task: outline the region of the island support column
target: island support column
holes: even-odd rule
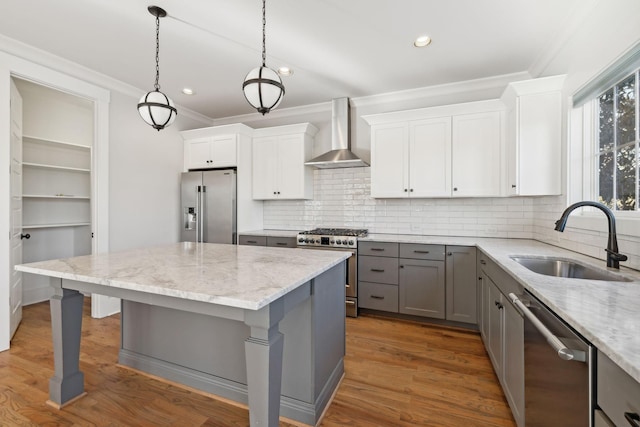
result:
[[[79,360],[81,333],[83,304],[84,297],[79,291],[62,289],[62,280],[57,278],[51,278],[51,283],[54,288],[54,294],[50,300],[51,320],[54,357],[54,377],[50,378],[49,389],[50,400],[46,403],[58,408],[84,395],[84,375],[79,369]]]
[[[251,335],[245,342],[245,352],[250,423],[251,427],[263,426],[274,427],[279,426],[279,416],[282,374],[283,346],[284,348],[283,334],[279,332],[278,324],[285,314],[283,300],[280,299],[257,311],[245,311],[245,323],[251,328]]]

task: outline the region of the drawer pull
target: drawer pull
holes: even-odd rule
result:
[[[356,304],[355,301],[348,300],[344,301],[346,302],[346,305],[354,305]]]
[[[384,269],[371,269],[372,272],[379,272],[381,273],[385,271]]]
[[[349,284],[345,284],[345,288],[348,288],[346,289],[350,288],[350,285]]]
[[[424,254],[428,254],[429,252],[430,251],[420,250],[415,250],[412,252],[417,253]]]
[[[376,251],[381,252],[385,250],[384,248],[370,248],[371,251]]]
[[[636,427],[640,427],[640,416],[638,413],[626,412],[624,414],[625,418],[629,423],[631,426]]]
[[[494,301],[495,306],[497,306],[499,310],[503,309],[503,304],[498,301]]]
[[[276,245],[281,246],[287,246],[287,243],[283,242],[277,242]]]
[[[257,244],[257,241],[255,240],[247,240],[247,243]]]
[[[369,296],[373,299],[382,300],[384,299],[384,296],[373,295]]]

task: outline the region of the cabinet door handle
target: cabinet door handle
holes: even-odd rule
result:
[[[453,255],[452,252],[448,252],[447,254],[448,256],[452,256]]]
[[[383,300],[384,298],[384,296],[372,295],[371,296],[372,299]]]
[[[494,301],[495,305],[496,306],[497,306],[499,310],[503,309],[503,304],[498,301]]]
[[[386,270],[382,269],[371,269],[371,271],[376,272],[383,272]]]
[[[415,189],[410,189],[410,192],[413,192],[414,190]]]
[[[350,288],[350,285],[349,284],[345,284],[345,288]]]
[[[399,268],[405,268],[405,266],[404,265],[400,265]]]
[[[624,414],[625,418],[629,423],[631,426],[636,427],[640,427],[640,416],[638,413],[626,412]]]
[[[276,245],[281,246],[287,246],[287,243],[283,242],[277,242]]]
[[[431,251],[419,250],[414,250],[414,253],[427,254]]]
[[[372,248],[369,250],[373,251],[377,251],[381,252],[385,250],[384,248]]]
[[[30,237],[31,237],[29,233],[25,234],[21,234],[20,236],[21,240],[24,239],[30,239]]]
[[[247,240],[247,243],[256,244],[257,244],[257,241],[255,240]]]
[[[346,302],[346,305],[355,305],[355,301],[348,300],[344,301]]]
[[[481,277],[482,276],[478,277],[478,280],[482,281],[484,279]]]
[[[454,191],[458,191],[458,188],[456,187],[453,188]]]
[[[480,264],[485,265],[486,265],[486,261],[482,259],[480,260]]]
[[[408,192],[408,188],[407,190],[405,187],[404,192]]]
[[[516,186],[517,185],[513,184],[512,183],[511,188],[516,188]]]

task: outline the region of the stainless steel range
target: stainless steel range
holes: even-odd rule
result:
[[[348,251],[353,254],[347,261],[346,288],[346,315],[352,317],[357,317],[357,250],[358,238],[365,237],[369,234],[367,229],[323,228],[318,228],[312,230],[300,232],[297,236],[297,247],[301,248],[335,250]]]

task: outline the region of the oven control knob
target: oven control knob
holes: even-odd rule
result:
[[[321,243],[320,242],[320,239],[316,239],[314,242],[317,244]]]
[[[337,242],[336,241],[332,239],[331,241],[330,239],[330,244],[333,245]]]
[[[299,243],[303,243],[306,241],[302,238],[299,238],[298,241]]]
[[[347,240],[342,240],[342,244],[347,245]]]
[[[341,245],[341,241],[340,240],[336,240],[336,244],[339,245]]]
[[[305,239],[305,243],[310,243],[310,240],[309,239]]]
[[[349,245],[353,245],[354,243],[354,241],[353,240],[349,240],[348,243]]]

